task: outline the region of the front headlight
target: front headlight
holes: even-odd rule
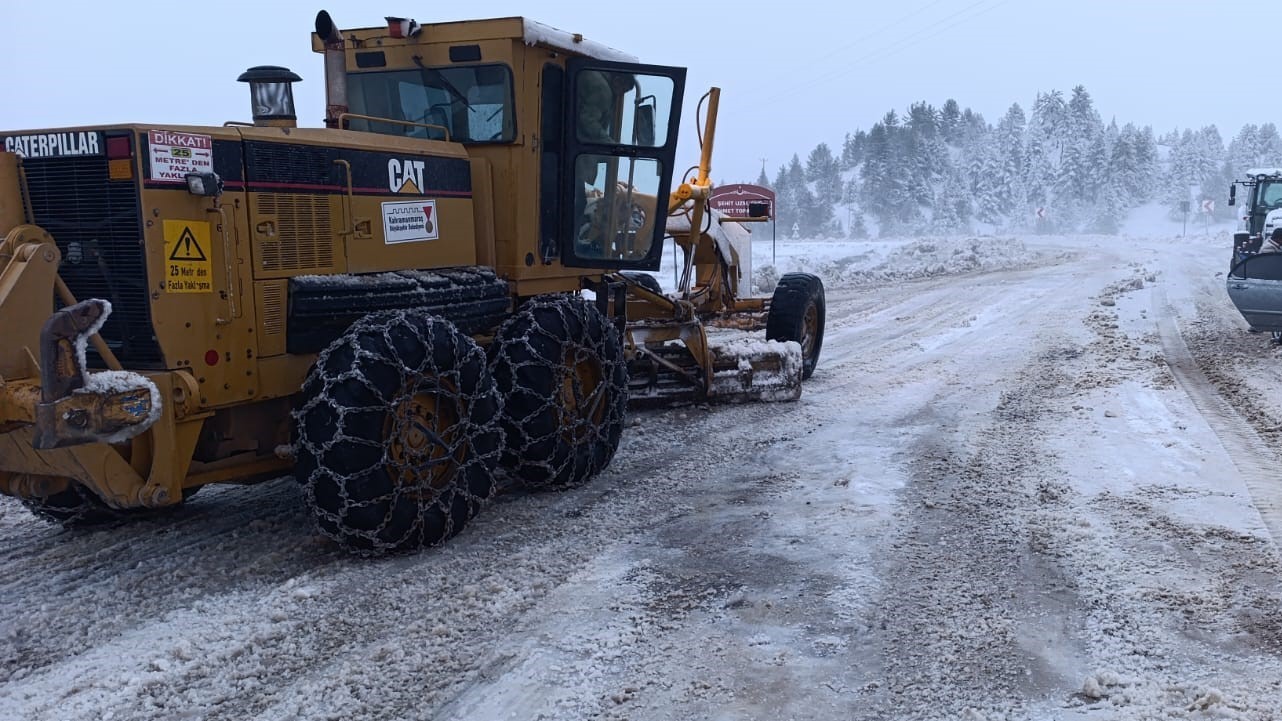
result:
[[[189,192],[197,196],[212,197],[220,195],[223,191],[223,183],[216,173],[190,173],[185,176]]]

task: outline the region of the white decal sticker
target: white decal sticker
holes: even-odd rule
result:
[[[394,202],[382,203],[382,210],[386,244],[433,240],[439,238],[439,220],[436,215],[436,200],[422,200],[420,201]]]
[[[212,136],[165,131],[149,130],[150,179],[159,182],[179,184],[186,182],[185,175],[192,173],[213,173],[212,144]]]
[[[101,135],[97,132],[65,132],[59,133],[13,136],[3,138],[3,151],[17,154],[27,158],[47,158],[100,155],[102,151]]]

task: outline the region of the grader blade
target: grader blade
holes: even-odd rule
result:
[[[709,400],[716,402],[772,402],[797,400],[801,396],[803,367],[800,346],[795,342],[764,341],[755,338],[709,345],[712,361],[712,380],[708,390]]]
[[[701,335],[683,341],[637,346],[636,355],[629,364],[629,405],[634,408],[667,407],[706,402],[726,403],[791,401],[800,397],[803,369],[800,346],[794,342],[763,341],[751,338],[700,342]]]

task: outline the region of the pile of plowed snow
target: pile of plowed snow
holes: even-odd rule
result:
[[[912,279],[1023,267],[1044,262],[1048,251],[1029,249],[1022,240],[1012,237],[968,237],[951,238],[911,239],[900,241],[788,241],[776,245],[776,263],[771,263],[771,245],[769,241],[753,241],[754,266],[753,287],[759,293],[771,292],[781,273],[797,271],[815,273],[830,287],[855,286],[870,283]]]

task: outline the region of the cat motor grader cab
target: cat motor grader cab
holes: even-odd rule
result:
[[[262,65],[240,76],[250,86],[254,122],[211,127],[120,125],[0,133],[0,489],[41,515],[68,523],[90,523],[173,506],[207,483],[252,483],[293,471],[322,532],[358,553],[378,553],[439,543],[459,531],[495,491],[497,472],[529,487],[567,487],[591,477],[609,463],[618,445],[628,401],[795,399],[818,359],[824,327],[824,288],[813,275],[788,274],[769,299],[746,298],[744,227],[707,207],[718,90],[704,96],[700,164],[673,184],[685,69],[641,64],[617,51],[521,18],[426,24],[390,17],[385,26],[342,31],[321,11],[312,47],[324,55],[327,104],[324,129],[296,127],[290,70]],[[652,275],[669,235],[685,261],[679,289],[665,294]],[[741,332],[766,329],[764,342]]]

